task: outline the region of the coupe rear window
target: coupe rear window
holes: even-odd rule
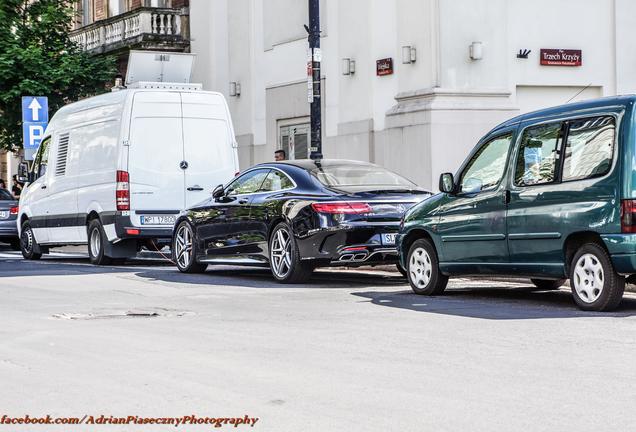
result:
[[[0,200],[10,200],[12,201],[16,199],[5,189],[0,189]]]
[[[397,186],[409,188],[416,186],[414,183],[390,171],[378,166],[368,165],[332,165],[313,169],[311,172],[323,185],[332,187],[345,186]]]

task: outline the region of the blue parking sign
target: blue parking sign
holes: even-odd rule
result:
[[[42,139],[48,123],[48,98],[43,96],[38,97],[34,96],[22,96],[22,103],[23,139],[23,146],[25,153],[25,159],[32,160],[35,153]]]
[[[22,96],[22,122],[48,123],[48,98],[43,96],[38,97],[34,96]]]

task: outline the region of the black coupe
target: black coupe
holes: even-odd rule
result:
[[[225,186],[219,185],[213,192],[211,198],[183,212],[176,221],[172,242],[173,259],[181,272],[192,273],[203,272],[209,264],[231,264],[269,266],[275,279],[284,283],[297,283],[308,279],[315,267],[344,265],[353,266],[397,263],[395,240],[401,219],[405,211],[431,194],[402,177],[374,164],[342,160],[298,160],[263,164],[250,168]]]

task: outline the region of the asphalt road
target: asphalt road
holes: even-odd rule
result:
[[[272,431],[631,431],[636,423],[636,295],[628,294],[620,310],[610,314],[588,313],[576,309],[567,290],[536,293],[529,284],[453,279],[446,295],[427,299],[410,294],[405,280],[393,273],[320,270],[309,285],[280,286],[263,270],[217,267],[202,275],[183,275],[162,261],[138,261],[122,266],[96,268],[81,256],[62,254],[36,262],[26,262],[6,249],[0,251],[0,384],[0,414],[62,417],[91,415],[140,416],[259,417],[254,427],[240,426],[237,430]],[[229,424],[218,429],[207,426],[35,426],[27,427],[0,425],[0,431],[93,431],[236,430]]]

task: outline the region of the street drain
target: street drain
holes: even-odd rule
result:
[[[102,310],[85,313],[67,313],[53,314],[52,317],[57,319],[80,320],[116,319],[135,318],[177,317],[180,317],[194,315],[194,312],[162,308],[153,308],[149,309],[133,309],[125,311],[119,310]]]

